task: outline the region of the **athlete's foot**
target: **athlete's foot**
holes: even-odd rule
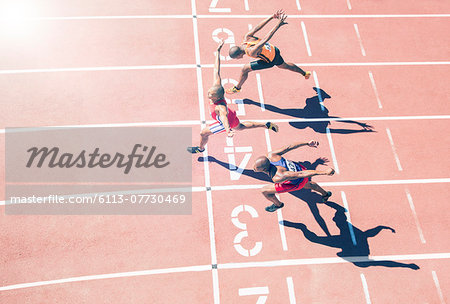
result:
[[[278,125],[275,124],[270,122],[267,122],[265,125],[267,129],[271,130],[275,132],[278,132]]]
[[[311,72],[310,71],[306,71],[304,77],[306,78],[304,79],[309,79],[311,75]]]
[[[228,94],[232,94],[239,93],[241,90],[241,88],[238,89],[236,86],[233,86],[233,87],[226,90],[227,95]]]
[[[324,203],[328,201],[329,197],[331,197],[332,193],[333,192],[327,191],[328,192],[324,195],[322,195],[322,202]]]
[[[189,147],[188,146],[187,151],[193,154],[197,153],[201,153],[205,151],[205,149],[200,149],[200,147],[196,146],[194,147]]]
[[[268,206],[264,209],[269,212],[273,212],[276,211],[276,210],[281,208],[284,207],[284,203],[280,203],[282,204],[279,206],[278,206],[274,204],[270,205],[272,206]]]

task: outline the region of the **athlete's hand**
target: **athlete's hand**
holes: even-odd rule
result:
[[[280,15],[285,13],[283,9],[279,9],[281,10],[277,10],[277,12],[273,14],[273,18],[275,19],[279,19]]]
[[[325,171],[326,175],[330,175],[330,176],[334,174],[335,172],[335,170],[334,169],[330,167],[331,168],[327,168]]]
[[[317,148],[319,144],[319,142],[312,140],[307,143],[308,146],[313,148]]]
[[[288,24],[288,23],[284,21],[287,19],[287,15],[283,12],[284,13],[281,13],[279,17],[276,19],[279,19],[279,23],[278,26],[280,27],[286,24]]]
[[[224,39],[220,39],[222,40],[219,42],[218,48],[217,46],[217,51],[219,51],[219,53],[221,49],[224,44],[225,40]]]
[[[231,131],[227,132],[227,136],[231,138],[232,137],[233,137],[235,133],[234,130],[229,130]]]

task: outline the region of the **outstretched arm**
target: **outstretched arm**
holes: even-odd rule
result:
[[[365,236],[368,237],[373,237],[375,236],[384,229],[391,230],[392,233],[395,233],[395,230],[392,228],[385,226],[377,226],[377,227],[370,229],[364,232]]]
[[[216,54],[215,62],[214,67],[214,81],[213,85],[215,86],[217,85],[221,85],[220,68],[220,51],[224,43],[224,40],[222,39],[218,46]]]
[[[274,156],[280,156],[290,151],[298,148],[304,146],[308,146],[313,148],[317,148],[319,144],[317,141],[314,141],[312,140],[308,142],[299,142],[288,145],[276,150],[269,152],[269,159]]]
[[[233,137],[234,133],[234,131],[230,129],[228,118],[228,113],[227,108],[223,105],[217,105],[216,107],[216,111],[218,111],[219,116],[222,123],[224,127],[228,137]]]
[[[287,17],[288,16],[283,13],[278,17],[279,21],[265,37],[252,47],[248,48],[248,54],[253,57],[257,56],[260,52],[265,43],[269,41],[275,33],[282,25],[287,24],[285,21]]]
[[[283,171],[282,173],[278,173],[272,178],[275,183],[281,183],[285,181],[298,179],[301,178],[309,178],[318,175],[332,175],[336,172],[335,171],[334,169],[329,167],[325,170],[304,170],[296,172],[290,171]]]
[[[254,34],[263,28],[269,22],[273,19],[278,17],[281,14],[285,12],[282,10],[278,10],[276,13],[269,17],[265,19],[256,26],[245,35],[245,40],[246,40],[251,37],[254,37]]]

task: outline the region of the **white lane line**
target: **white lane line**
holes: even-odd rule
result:
[[[382,256],[372,256],[369,260],[366,256],[346,257],[346,261],[338,257],[324,258],[294,259],[284,260],[277,260],[257,262],[228,263],[216,265],[218,269],[235,269],[284,266],[314,265],[329,264],[341,264],[349,262],[355,262],[379,261],[392,260],[402,261],[407,260],[429,260],[450,259],[450,253],[432,253],[430,254],[396,255]],[[77,282],[94,280],[118,278],[153,275],[158,274],[165,274],[189,272],[211,271],[211,265],[200,265],[194,266],[159,269],[136,271],[84,276],[66,278],[62,279],[24,283],[11,285],[1,286],[0,291],[4,291],[32,287]]]
[[[415,222],[419,235],[421,241],[424,245],[426,242],[426,241],[424,237],[423,232],[420,225],[417,214],[415,208],[412,198],[412,197],[408,189],[405,189],[406,195],[414,218]]]
[[[199,105],[201,125],[202,128],[206,126],[205,121],[205,111],[206,113],[203,95],[204,90],[202,77],[200,53],[199,41],[198,22],[196,17],[196,0],[191,0],[194,41],[196,63]],[[217,256],[215,236],[214,225],[213,204],[211,191],[206,191],[207,208],[210,242],[211,261],[212,265],[217,264]],[[212,270],[214,304],[220,304],[220,296],[218,272],[217,267]],[[205,161],[204,164],[205,187],[211,187],[210,181],[209,162]],[[208,148],[206,147],[202,157],[208,157]]]
[[[323,99],[321,95],[321,92],[319,83],[317,74],[314,70],[313,73],[313,77],[316,87],[319,89],[317,94],[318,94],[319,103],[321,107],[321,110],[324,111],[325,109],[324,105],[323,104]]]
[[[366,279],[364,275],[364,274],[361,273],[360,275],[363,287],[365,297],[366,301],[366,304],[371,304],[371,302],[368,287]]]
[[[399,157],[398,157],[396,149],[392,136],[391,132],[389,128],[386,128],[386,130],[389,140],[394,156],[397,166],[399,171],[403,171],[400,161]]]
[[[308,56],[312,56],[312,55],[309,42],[308,36],[307,34],[305,25],[303,21],[301,21],[301,25],[304,38],[305,43],[306,45]]]
[[[258,91],[260,103],[261,111],[265,111],[265,106],[263,94],[262,88],[262,84],[261,80],[260,73],[256,73],[256,78]]]
[[[359,31],[357,24],[355,22],[354,27],[357,37],[358,40],[360,45],[362,55],[365,56],[366,56],[366,53],[364,48],[363,45],[361,37]]]
[[[339,169],[335,152],[332,138],[331,133],[328,126],[327,125],[326,132],[326,133],[330,148],[330,151],[332,156],[334,168],[337,174],[339,174]],[[318,79],[317,74],[314,70],[313,72],[313,76],[315,83],[316,87],[319,89],[318,92],[319,104],[320,102],[321,110],[324,112],[325,108],[323,104],[323,99],[321,95],[320,86]]]
[[[450,17],[450,14],[354,14],[330,14],[318,15],[312,14],[310,15],[289,15],[289,19],[321,19],[334,18],[338,19],[343,18],[343,19],[366,18],[443,18]],[[224,18],[233,19],[248,19],[252,18],[257,19],[266,18],[270,15],[214,15],[208,14],[210,15],[198,15],[197,17],[201,18],[210,19],[220,19]]]
[[[336,182],[320,182],[321,185],[325,187],[331,187],[354,186],[365,186],[388,185],[402,185],[415,184],[446,183],[450,183],[450,178],[438,178],[436,179],[420,179],[398,180],[386,180],[364,181],[358,181]],[[258,189],[262,188],[265,184],[255,184],[251,185],[233,185],[211,186],[212,190],[218,191],[227,190],[237,190]]]
[[[227,13],[231,12],[231,8],[209,8],[209,12],[222,13]]]
[[[117,16],[66,16],[44,17],[25,19],[32,21],[59,21],[82,20],[92,20],[131,19],[191,19],[193,15],[129,15],[121,16],[115,15]],[[311,14],[313,15],[289,15],[289,19],[303,19],[307,18],[311,19],[342,18],[346,19],[363,18],[445,18],[450,17],[450,14],[360,14],[356,15],[342,14],[317,15]],[[210,14],[206,15],[197,15],[198,18],[211,19],[221,18],[230,19],[247,19],[252,18],[256,19],[267,18],[269,15],[213,15]],[[218,12],[222,13],[227,12],[231,12],[231,8],[210,8],[210,12]],[[301,10],[299,0],[296,0],[298,10]]]
[[[371,71],[368,72],[369,76],[372,86],[373,89],[377,100],[378,106],[381,110],[382,109],[382,105],[380,100],[379,95],[375,82],[373,75]]]
[[[293,278],[291,277],[287,277],[286,280],[288,288],[288,292],[289,296],[290,304],[296,304],[295,289],[294,290]]]
[[[155,65],[133,66],[114,66],[84,67],[62,68],[55,68],[33,69],[28,69],[6,70],[0,70],[0,74],[13,74],[36,73],[41,73],[64,72],[79,72],[102,71],[114,71],[137,70],[150,70],[173,69],[189,69],[196,68],[196,64],[174,64],[172,65]]]
[[[344,191],[341,191],[341,195],[345,209],[346,209],[345,213],[347,217],[348,220],[347,221],[353,245],[357,247],[357,243],[353,227],[351,220],[350,212],[346,196]]]
[[[116,20],[139,19],[191,19],[193,15],[131,15],[119,16],[66,16],[44,17],[30,18],[25,20],[36,21],[62,21],[83,20],[111,20],[118,19]]]
[[[95,124],[56,126],[30,127],[18,128],[8,128],[8,132],[14,133],[19,132],[28,132],[41,131],[44,129],[52,130],[69,128],[94,128],[117,127],[131,127],[154,126],[193,126],[202,124],[199,120],[186,120],[184,121],[176,121],[154,122],[128,123],[99,124]],[[429,115],[427,116],[408,116],[374,117],[359,117],[337,118],[321,118],[299,119],[268,119],[272,122],[277,123],[302,122],[308,122],[341,121],[354,120],[377,121],[404,120],[429,120],[450,119],[450,115]],[[263,120],[259,119],[254,119],[255,122],[266,122],[267,118]],[[0,134],[5,133],[6,129],[0,129]],[[211,120],[207,120],[206,125],[214,122]]]
[[[253,268],[270,267],[289,266],[312,265],[337,264],[341,264],[349,262],[358,262],[379,261],[394,260],[398,261],[413,260],[427,260],[446,259],[450,259],[450,253],[432,253],[430,254],[395,255],[381,256],[373,256],[369,258],[366,256],[347,257],[344,259],[338,257],[326,258],[318,258],[296,259],[278,260],[266,261],[252,262],[230,263],[218,264],[218,269],[234,269]]]
[[[265,129],[264,132],[265,132],[265,136],[267,148],[268,152],[272,151],[272,148],[270,138],[269,130],[267,129]]]
[[[287,251],[288,249],[286,236],[285,231],[285,226],[281,224],[278,224],[284,220],[283,218],[282,211],[283,210],[279,209],[277,211],[277,222],[279,227],[281,240],[282,246],[283,251]],[[277,196],[279,200],[279,196],[277,194]]]
[[[14,133],[19,132],[26,132],[41,131],[44,129],[52,130],[68,128],[94,128],[117,127],[127,127],[150,126],[190,126],[201,125],[201,122],[197,120],[187,120],[183,121],[176,121],[154,122],[130,123],[97,124],[74,125],[58,126],[29,127],[19,128],[8,128],[8,132]],[[307,122],[342,121],[353,120],[376,121],[405,120],[429,120],[450,119],[450,115],[430,115],[426,116],[408,116],[364,117],[333,118],[321,118],[299,119],[268,119],[272,122],[277,123],[302,122]],[[256,122],[266,122],[267,118],[263,120],[259,119],[252,119]],[[214,122],[211,120],[206,120],[207,125]],[[0,129],[0,134],[7,131],[4,129]]]
[[[328,141],[329,141],[330,149],[333,161],[333,163],[336,174],[338,174],[340,173],[339,169],[335,152],[332,138],[331,133],[329,128],[327,126],[326,131],[326,133]]]
[[[171,65],[154,65],[132,66],[116,66],[84,67],[62,68],[25,69],[20,69],[0,70],[0,75],[16,74],[37,73],[73,72],[85,72],[108,71],[146,70],[175,69],[187,69],[196,68],[196,64],[175,64]],[[423,61],[419,62],[366,62],[320,63],[295,63],[300,66],[311,67],[341,67],[364,66],[411,66],[434,65],[450,65],[450,61]],[[226,68],[242,67],[242,64],[221,64],[221,67]],[[202,68],[213,68],[214,64],[204,64]]]
[[[249,11],[249,4],[248,0],[244,0],[244,6],[246,11]]]
[[[352,6],[351,5],[350,0],[347,0],[347,6],[349,10],[352,10]]]
[[[437,291],[441,304],[445,304],[445,302],[441,288],[439,282],[436,272],[433,269],[432,274],[433,278]]]
[[[277,209],[277,224],[279,227],[281,241],[283,250],[286,251],[288,250],[287,241],[285,231],[285,226],[278,223],[282,221],[283,221],[283,217],[281,209]],[[272,151],[272,148],[270,138],[269,130],[265,128],[265,138],[268,152]],[[280,198],[278,194],[277,193],[276,195],[279,200]]]
[[[301,7],[300,2],[299,0],[296,0],[297,9],[300,11],[301,11]]]
[[[269,294],[269,288],[266,286],[262,287],[256,287],[244,288],[240,288],[238,292],[239,296],[259,295],[264,294]]]
[[[92,275],[75,277],[60,279],[27,283],[17,284],[5,286],[0,287],[0,291],[4,291],[34,287],[50,285],[77,282],[106,279],[121,278],[128,277],[145,276],[161,274],[182,273],[186,272],[190,272],[211,271],[211,265],[201,265],[199,266],[194,266],[159,269],[149,270],[126,272],[115,273],[96,275]]]
[[[330,151],[332,156],[333,164],[336,174],[339,174],[339,168],[336,156],[332,138],[331,133],[328,126],[326,128],[326,133],[328,141],[330,147]],[[317,73],[313,70],[313,76],[316,87],[319,89],[318,92],[319,103],[320,103],[322,111],[326,110],[323,104],[323,100],[320,91],[320,85],[318,79]]]

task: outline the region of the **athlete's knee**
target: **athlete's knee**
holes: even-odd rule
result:
[[[313,189],[317,188],[318,185],[316,185],[318,184],[312,181],[310,181],[306,184],[311,188]]]
[[[242,74],[247,74],[252,71],[250,64],[245,64],[242,68],[241,70]]]
[[[207,137],[211,135],[212,134],[211,132],[208,128],[206,128],[204,129],[200,132],[200,134],[202,137]]]
[[[287,69],[288,68],[288,64],[287,66],[286,62],[282,62],[284,63],[277,65],[278,68]]]
[[[276,191],[273,186],[268,185],[261,188],[261,193],[266,196],[275,195]]]

